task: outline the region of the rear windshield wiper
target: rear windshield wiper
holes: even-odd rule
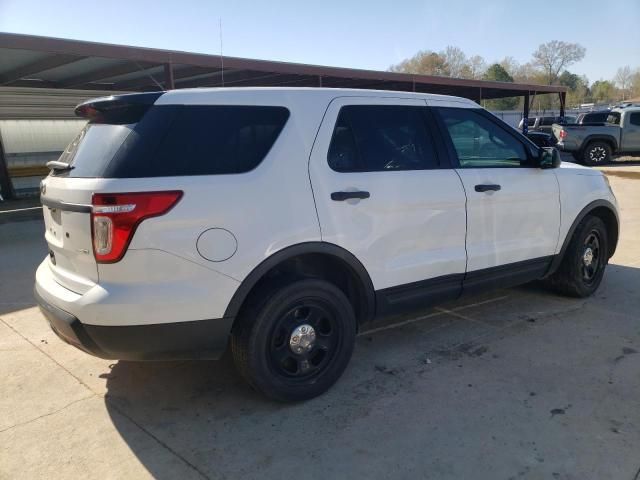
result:
[[[50,161],[46,163],[46,167],[54,171],[55,172],[59,172],[72,170],[75,167],[68,163],[60,161]]]

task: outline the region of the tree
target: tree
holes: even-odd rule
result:
[[[517,74],[520,67],[519,63],[511,56],[507,56],[502,60],[499,63],[511,76],[515,78]]]
[[[639,68],[632,74],[631,81],[631,98],[635,99],[640,98],[640,68]]]
[[[439,53],[444,60],[448,70],[449,76],[459,78],[463,77],[463,71],[467,63],[467,58],[464,52],[460,48],[452,46],[447,46],[445,50]]]
[[[487,68],[486,63],[483,57],[479,55],[474,55],[468,59],[466,64],[463,68],[461,78],[477,79],[481,79],[485,73]]]
[[[615,98],[615,86],[612,82],[605,80],[599,80],[594,82],[591,88],[592,96],[593,101],[597,103],[605,103],[612,102]]]
[[[578,86],[581,78],[577,75],[572,73],[567,70],[564,70],[558,79],[559,84],[567,87],[571,90],[575,90]]]
[[[589,92],[588,85],[588,79],[584,76],[577,75],[566,70],[559,76],[558,80],[561,85],[567,86],[569,90],[567,94],[567,105],[572,106],[579,105],[583,103]]]
[[[576,43],[570,43],[562,41],[554,40],[539,46],[537,50],[533,53],[534,64],[540,67],[544,70],[546,83],[550,85],[556,82],[561,72],[571,65],[583,59],[587,49]]]
[[[486,68],[485,60],[481,56],[477,55],[468,58],[460,48],[452,46],[447,46],[445,50],[438,52],[428,50],[424,51],[420,51],[412,57],[390,67],[389,71],[461,78],[481,78]]]
[[[618,69],[614,78],[615,84],[619,86],[623,101],[626,97],[632,82],[632,72],[630,66],[625,66]]]
[[[504,67],[497,63],[493,63],[487,70],[484,76],[485,79],[488,80],[506,82],[513,82],[514,80],[512,76],[504,69]]]
[[[514,80],[512,76],[498,63],[493,63],[486,71],[484,78],[485,80],[505,82],[513,82]],[[486,103],[486,108],[493,110],[512,110],[518,106],[519,99],[515,97],[508,97],[499,99],[489,100]]]
[[[450,76],[450,72],[443,56],[442,55],[432,51],[420,51],[412,57],[390,67],[390,71],[407,73],[411,73],[427,75],[446,76]]]

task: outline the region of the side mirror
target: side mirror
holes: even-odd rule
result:
[[[540,149],[540,154],[538,160],[538,165],[540,169],[558,168],[561,163],[561,157],[559,152],[556,148],[552,147],[544,147]]]

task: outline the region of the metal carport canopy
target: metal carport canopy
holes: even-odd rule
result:
[[[164,50],[26,35],[7,33],[0,33],[0,86],[13,86],[125,91],[143,91],[178,88],[226,86],[286,86],[363,88],[408,91],[456,95],[476,100],[550,93],[566,93],[566,87],[499,82],[333,67]]]

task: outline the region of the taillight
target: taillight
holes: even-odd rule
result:
[[[567,137],[568,133],[564,130],[560,130],[559,137],[561,139],[565,139]]]
[[[111,263],[119,261],[124,255],[138,225],[145,219],[162,215],[168,212],[182,197],[183,191],[164,191],[162,192],[109,193],[98,193],[93,195],[91,221],[92,226],[93,248],[96,261],[100,263]]]

